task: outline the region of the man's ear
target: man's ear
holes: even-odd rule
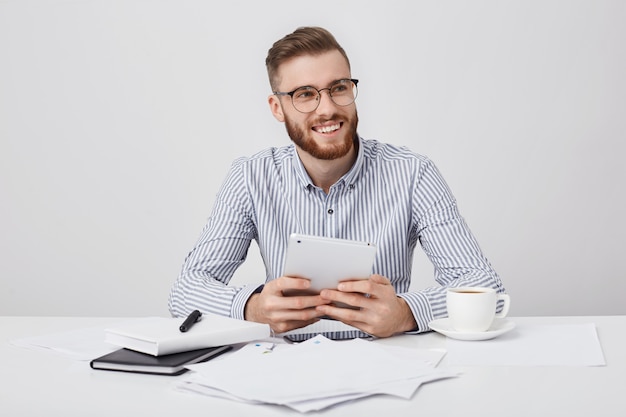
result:
[[[275,118],[280,122],[284,122],[285,120],[283,111],[281,103],[278,97],[278,96],[272,94],[268,98],[268,103],[270,107],[270,109]]]

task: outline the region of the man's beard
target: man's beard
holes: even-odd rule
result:
[[[358,115],[355,111],[354,117],[344,123],[343,128],[347,128],[342,142],[331,146],[329,145],[322,147],[318,145],[312,137],[312,133],[298,126],[286,117],[285,124],[289,136],[294,143],[303,150],[315,158],[323,160],[332,160],[340,158],[344,156],[350,151],[357,136]],[[335,117],[331,120],[337,120]]]

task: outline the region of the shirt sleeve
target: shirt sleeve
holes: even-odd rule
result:
[[[420,166],[413,191],[414,231],[423,250],[435,267],[435,281],[440,285],[413,292],[399,294],[408,304],[418,325],[418,329],[412,333],[429,331],[428,323],[435,319],[447,316],[446,301],[446,292],[448,287],[470,286],[491,287],[500,292],[504,292],[504,288],[498,275],[484,255],[475,238],[459,212],[455,199],[440,173],[432,162],[427,159]]]
[[[251,295],[259,288],[258,284],[246,285],[238,287],[227,286],[237,268],[245,261],[251,241],[257,234],[250,208],[249,200],[240,163],[235,161],[219,191],[211,214],[197,242],[184,261],[181,272],[171,288],[168,305],[171,314],[175,317],[183,317],[194,309],[244,320],[245,304]]]

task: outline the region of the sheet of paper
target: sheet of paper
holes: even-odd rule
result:
[[[75,360],[88,361],[118,349],[120,347],[109,344],[104,341],[105,329],[112,326],[128,323],[141,322],[147,320],[151,320],[151,318],[134,318],[132,319],[113,320],[109,323],[105,323],[101,325],[87,328],[80,328],[73,330],[11,340],[10,343],[16,346],[30,349],[43,350],[63,355]]]
[[[481,341],[461,341],[448,338],[447,342],[448,358],[449,365],[485,366],[602,366],[606,365],[594,323],[584,324],[542,325],[519,324],[510,332],[491,340]]]
[[[254,403],[258,402],[283,404],[300,411],[318,410],[339,403],[375,394],[389,394],[409,399],[421,384],[429,381],[456,376],[454,372],[434,368],[446,352],[430,350],[427,354],[420,350],[385,346],[358,339],[346,341],[333,341],[321,336],[296,345],[282,344],[271,346],[265,343],[251,343],[234,353],[217,360],[188,366],[196,372],[176,386],[181,389]]]

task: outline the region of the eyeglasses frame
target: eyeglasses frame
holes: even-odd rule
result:
[[[335,81],[328,87],[320,89],[310,86],[301,86],[289,92],[285,92],[273,91],[273,94],[279,96],[290,96],[292,104],[297,111],[303,113],[310,113],[314,112],[318,108],[321,101],[321,92],[328,89],[330,99],[335,105],[343,107],[353,104],[356,99],[356,95],[352,102],[348,104],[344,105],[338,104],[333,100],[331,93],[331,89],[334,85],[339,83],[343,81],[351,81],[357,89],[359,80],[355,79],[346,78],[344,79],[340,79]],[[293,102],[293,97],[294,93],[303,88],[310,88],[318,92],[318,98],[316,107],[310,111],[304,112],[298,109]],[[358,89],[357,92],[358,95]]]

